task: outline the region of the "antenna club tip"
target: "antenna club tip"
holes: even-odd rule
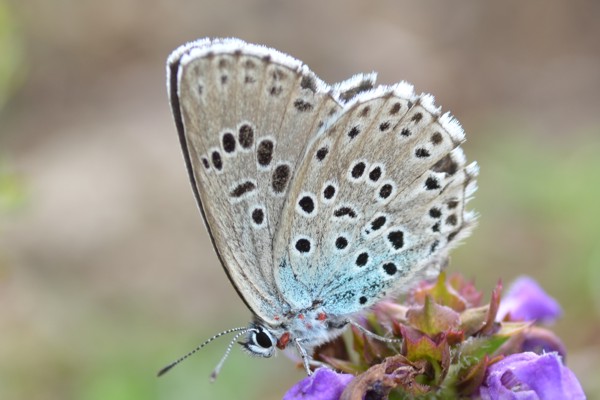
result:
[[[170,370],[174,365],[175,364],[171,364],[166,366],[157,372],[157,377],[160,377]]]

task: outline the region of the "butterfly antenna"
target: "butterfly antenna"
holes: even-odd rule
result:
[[[250,331],[255,330],[246,328],[245,329],[237,333],[230,342],[223,356],[211,374],[210,379],[211,383],[215,381],[223,366],[225,361],[229,355],[232,349],[234,344],[239,337],[244,334]]]
[[[246,327],[240,327],[236,328],[233,328],[222,332],[217,334],[210,338],[188,353],[166,366],[161,369],[157,374],[158,378],[163,375],[175,366],[194,354],[208,344],[214,340],[222,336],[233,332],[237,332],[242,331],[235,336],[235,338],[244,333],[249,329]]]

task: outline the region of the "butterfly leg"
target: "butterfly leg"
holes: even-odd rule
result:
[[[306,372],[308,376],[312,375],[312,372],[310,368],[311,359],[304,348],[301,344],[301,339],[295,338],[294,341],[296,347],[302,358],[304,367]]]
[[[383,337],[371,332],[356,322],[352,320],[348,320],[347,322],[358,329],[359,330],[367,336],[386,343],[402,343],[403,339],[396,339]]]

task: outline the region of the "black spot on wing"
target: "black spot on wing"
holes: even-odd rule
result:
[[[263,139],[259,144],[257,150],[257,160],[260,165],[264,167],[268,166],[272,161],[274,145],[273,141],[267,139]]]
[[[368,253],[364,252],[358,255],[355,262],[357,266],[362,267],[366,265],[368,261],[369,258]]]
[[[439,189],[440,187],[440,185],[438,181],[435,177],[428,177],[425,183],[425,186],[427,190],[432,190]]]
[[[295,244],[295,248],[301,253],[306,253],[310,252],[311,246],[311,242],[307,239],[304,238],[297,240]]]
[[[457,207],[459,203],[459,201],[455,199],[454,199],[447,201],[447,205],[448,209],[453,209]]]
[[[389,275],[394,275],[397,271],[397,267],[394,263],[390,262],[388,263],[386,263],[382,266],[385,272]]]
[[[351,218],[356,218],[357,216],[356,212],[351,208],[346,206],[342,206],[344,207],[340,207],[334,211],[334,216],[339,218],[347,216]]]
[[[309,111],[313,109],[313,105],[310,103],[301,99],[296,99],[293,104],[296,109],[300,112],[305,112]]]
[[[379,216],[371,222],[371,229],[375,231],[380,229],[385,224],[387,220],[385,216]]]
[[[388,240],[394,249],[398,250],[404,246],[404,234],[402,231],[398,230],[394,230],[394,231],[389,232],[387,236]]]
[[[230,192],[230,196],[235,198],[239,198],[245,194],[250,192],[256,189],[256,185],[252,182],[251,181],[247,181],[242,183],[237,186]]]
[[[210,165],[208,159],[206,157],[202,157],[202,160],[201,158],[204,167],[208,170],[210,167]]]
[[[226,153],[231,153],[235,151],[236,143],[235,138],[233,134],[229,132],[228,132],[224,134],[222,138],[223,148]]]
[[[441,133],[439,132],[435,132],[431,137],[431,141],[434,145],[438,145],[439,144],[443,141],[443,137]]]
[[[263,223],[264,219],[264,210],[260,208],[257,208],[252,211],[252,219],[256,225],[260,225]]]
[[[291,171],[289,166],[285,164],[281,164],[274,169],[272,176],[272,188],[275,193],[281,193],[284,191],[287,184],[290,179]]]
[[[326,186],[323,192],[323,194],[324,198],[328,200],[332,199],[335,194],[335,188],[333,185],[330,185]]]
[[[248,149],[253,146],[254,136],[254,132],[253,128],[249,125],[247,124],[243,124],[239,129],[238,135],[238,139],[241,147],[245,149]]]
[[[336,239],[335,244],[336,248],[341,250],[346,248],[348,245],[348,241],[345,237],[341,236],[340,236]]]
[[[451,176],[455,174],[458,170],[458,165],[452,158],[450,154],[448,154],[437,162],[431,169],[435,172],[443,172]]]
[[[433,218],[437,218],[436,219],[441,217],[441,211],[440,209],[436,207],[432,207],[429,211],[429,215]]]
[[[454,214],[450,214],[452,215],[448,216],[445,222],[447,225],[451,225],[454,226],[457,224],[458,220],[456,215]]]
[[[214,168],[218,170],[222,170],[223,166],[222,159],[220,153],[217,151],[213,151],[212,156],[211,154],[212,161]]]
[[[419,112],[417,113],[416,113],[412,116],[411,121],[415,123],[419,123],[422,119],[423,118],[423,114]]]
[[[390,184],[385,184],[380,188],[379,193],[379,197],[383,199],[387,199],[391,195],[393,190],[393,186]]]
[[[327,155],[329,151],[328,147],[325,146],[321,148],[316,152],[316,157],[318,161],[323,161],[323,160]]]
[[[301,80],[300,85],[302,89],[308,89],[312,91],[314,93],[317,89],[317,85],[315,80],[313,76],[308,75],[304,75]]]
[[[315,205],[313,199],[309,196],[304,196],[299,200],[298,204],[301,209],[307,214],[311,214],[314,210],[315,209]]]
[[[385,132],[385,131],[389,130],[389,129],[391,125],[389,121],[385,121],[379,125],[379,129],[381,132]]]
[[[362,80],[358,85],[351,88],[345,91],[340,93],[339,97],[343,102],[347,102],[360,93],[369,90],[373,88],[373,83],[369,80]]]
[[[372,169],[369,174],[369,179],[373,182],[377,182],[381,176],[382,175],[382,171],[380,167],[376,167]]]
[[[351,171],[351,176],[355,179],[356,179],[360,178],[363,174],[365,170],[366,166],[364,162],[357,162],[353,167]]]
[[[415,151],[415,156],[419,158],[426,158],[430,156],[430,154],[428,150],[423,148],[417,148]]]
[[[354,139],[360,132],[360,130],[358,126],[353,126],[348,132],[348,134],[347,134],[350,139]]]

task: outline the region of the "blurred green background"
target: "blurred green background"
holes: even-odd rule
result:
[[[487,294],[500,277],[506,284],[522,273],[533,277],[564,306],[564,318],[554,327],[569,348],[568,365],[576,372],[591,399],[600,397],[600,148],[600,1],[509,0],[501,2],[461,1],[301,1],[109,0],[101,2],[69,0],[0,0],[0,399],[276,399],[304,374],[282,355],[273,360],[251,359],[235,348],[217,383],[208,384],[208,376],[225,349],[226,339],[216,342],[163,378],[155,379],[156,370],[219,330],[246,324],[251,316],[230,287],[212,251],[188,183],[166,97],[164,63],[169,52],[183,42],[205,36],[234,36],[269,45],[302,59],[323,79],[332,83],[359,72],[378,70],[381,84],[409,80],[420,91],[435,93],[438,103],[458,117],[468,134],[467,156],[481,164],[480,189],[471,206],[481,213],[480,224],[472,237],[455,252],[450,268],[472,277]]]

